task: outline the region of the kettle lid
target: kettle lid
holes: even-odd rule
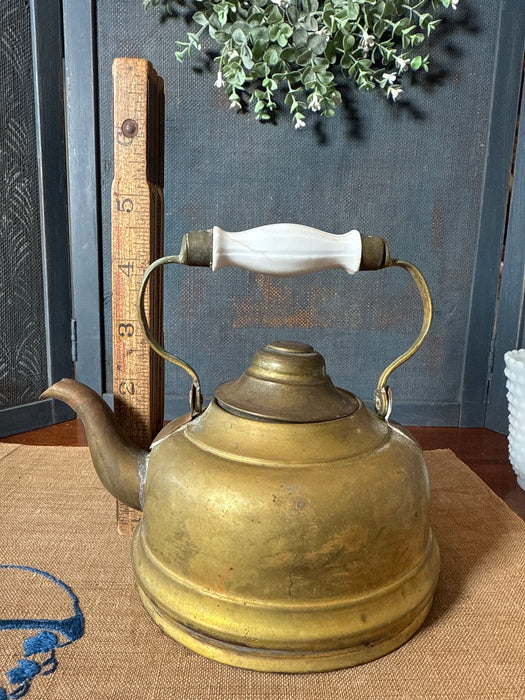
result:
[[[251,419],[267,421],[301,423],[328,421],[345,417],[357,411],[359,403],[355,396],[335,387],[326,372],[324,358],[308,344],[290,341],[276,341],[265,346],[256,353],[251,365],[239,379],[219,385],[215,392],[215,399],[222,408],[230,413]]]

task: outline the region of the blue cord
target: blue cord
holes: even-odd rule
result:
[[[8,564],[0,564],[0,569],[13,569],[25,571],[42,576],[51,581],[66,591],[72,601],[74,614],[68,618],[60,620],[42,619],[0,619],[0,630],[26,629],[33,630],[41,630],[36,635],[26,638],[23,644],[24,656],[18,662],[17,666],[7,671],[6,676],[9,683],[15,687],[9,694],[4,687],[0,687],[0,700],[17,700],[27,694],[35,677],[47,675],[53,672],[58,664],[55,654],[55,650],[68,645],[82,636],[84,631],[84,619],[77,597],[68,585],[46,572],[32,567]],[[31,657],[48,653],[47,658],[38,661]],[[58,635],[64,637],[66,641],[60,643]]]

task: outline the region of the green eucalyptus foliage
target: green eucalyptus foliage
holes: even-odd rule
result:
[[[177,58],[181,61],[201,49],[201,35],[206,31],[219,46],[218,71],[215,85],[227,91],[232,109],[241,109],[241,95],[247,98],[258,120],[269,120],[276,106],[276,91],[285,87],[285,103],[289,109],[296,129],[304,127],[308,110],[331,117],[341,100],[336,81],[336,72],[341,71],[363,91],[379,87],[385,95],[395,101],[402,94],[401,75],[406,71],[428,70],[428,55],[419,54],[419,48],[438,23],[436,13],[441,7],[457,9],[458,0],[197,0],[202,9],[194,13],[192,18],[198,28],[187,34],[187,41],[178,42]],[[143,0],[145,7],[158,5],[160,0]]]

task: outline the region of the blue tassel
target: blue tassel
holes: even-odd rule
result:
[[[72,599],[74,616],[61,620],[39,619],[0,619],[0,630],[19,629],[25,629],[42,630],[35,635],[28,638],[23,642],[24,658],[20,659],[16,667],[6,672],[6,677],[11,685],[16,686],[8,694],[5,688],[0,687],[0,700],[18,700],[27,694],[31,688],[31,683],[37,675],[48,675],[56,669],[58,663],[55,657],[55,649],[68,645],[83,635],[84,629],[84,620],[78,599],[68,585],[46,572],[30,567],[8,564],[0,564],[0,569],[16,569],[40,575],[61,587]],[[46,653],[50,654],[41,664],[27,657]],[[65,636],[65,641],[60,642],[57,633]]]
[[[6,672],[6,675],[10,683],[14,685],[24,683],[34,678],[40,672],[40,664],[30,659],[19,659],[18,666]]]
[[[45,653],[49,652],[57,646],[57,636],[54,634],[49,632],[43,631],[32,637],[30,637],[24,641],[23,646],[25,655],[28,656],[39,653]]]

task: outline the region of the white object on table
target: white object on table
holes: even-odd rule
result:
[[[525,348],[506,352],[504,357],[505,361],[505,375],[507,379],[507,395],[509,414],[509,457],[513,468],[517,475],[518,485],[525,491]]]

